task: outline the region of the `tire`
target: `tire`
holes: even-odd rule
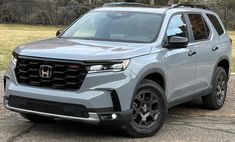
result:
[[[144,79],[141,83],[137,90],[137,92],[133,97],[132,104],[131,106],[133,110],[132,119],[127,126],[126,129],[127,134],[132,137],[136,138],[147,137],[155,135],[162,127],[166,118],[167,114],[167,108],[165,94],[162,88],[156,82],[149,80]]]
[[[55,118],[43,116],[31,114],[25,113],[20,113],[21,116],[30,121],[36,123],[48,123],[53,121],[54,119]]]
[[[228,77],[226,71],[225,72],[224,68],[218,67],[216,70],[214,78],[212,84],[212,93],[206,96],[202,97],[202,100],[205,107],[209,109],[215,110],[219,110],[224,104],[226,97],[227,91],[227,87]]]

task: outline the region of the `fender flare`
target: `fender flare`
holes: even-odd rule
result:
[[[227,56],[221,56],[216,62],[215,66],[214,67],[212,76],[211,81],[211,86],[213,84],[214,80],[215,73],[219,63],[223,60],[227,60],[229,62],[229,66],[230,64],[229,57]],[[228,78],[229,80],[229,75]]]
[[[152,68],[148,70],[147,70],[142,73],[138,79],[138,80],[135,87],[134,92],[132,95],[132,97],[130,105],[130,109],[131,109],[133,100],[134,98],[134,96],[137,92],[138,87],[143,79],[149,75],[153,73],[158,73],[162,75],[163,76],[164,84],[164,88],[162,88],[164,91],[165,94],[166,85],[166,81],[165,74],[162,69],[158,68]],[[165,100],[166,106],[167,104],[166,100],[166,96],[164,93],[164,96],[163,96]]]

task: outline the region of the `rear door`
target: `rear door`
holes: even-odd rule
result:
[[[214,59],[215,61],[214,54],[214,47],[213,36],[211,28],[210,28],[208,23],[205,19],[205,17],[201,14],[203,13],[188,13],[188,19],[190,24],[191,36],[193,37],[193,41],[188,45],[191,46],[196,51],[197,55],[197,62],[196,81],[197,84],[194,89],[196,93],[197,92],[203,91],[209,88],[210,86],[210,80],[214,67]]]
[[[209,14],[207,12],[206,16],[208,20],[211,24],[211,27],[214,32],[213,38],[214,46],[212,50],[213,52],[214,60],[214,64],[216,64],[218,59],[222,56],[230,54],[231,46],[230,38],[228,36],[225,31],[225,29],[222,23],[222,22],[218,16],[219,15]]]
[[[224,27],[222,25],[222,21],[221,21],[218,19],[220,18],[213,14],[211,14],[205,13],[207,20],[211,25],[211,29],[212,28],[214,34],[213,35],[213,41],[214,45],[212,49],[214,60],[214,65],[215,67],[218,63],[218,59],[219,61],[224,55],[228,55],[230,54],[230,50],[229,50],[231,46],[230,45],[230,40],[225,31]],[[209,80],[212,80],[213,74],[211,74],[211,79]]]

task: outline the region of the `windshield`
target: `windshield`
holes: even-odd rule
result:
[[[92,40],[117,41],[124,42],[140,42],[145,43],[154,41],[158,35],[160,29],[163,16],[159,14],[147,13],[134,12],[112,11],[99,11],[95,12],[91,12],[87,14],[80,19],[76,22],[68,29],[63,33],[62,38],[72,38]]]

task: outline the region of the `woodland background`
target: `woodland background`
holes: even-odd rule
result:
[[[35,24],[58,25],[68,25],[83,14],[93,8],[99,7],[108,2],[119,2],[123,0],[0,0],[0,23],[12,23],[31,24]],[[153,5],[166,5],[174,3],[183,2],[190,2],[196,4],[203,4],[208,5],[210,9],[217,12],[222,18],[225,24],[228,29],[235,29],[235,0],[137,0],[137,2]]]

